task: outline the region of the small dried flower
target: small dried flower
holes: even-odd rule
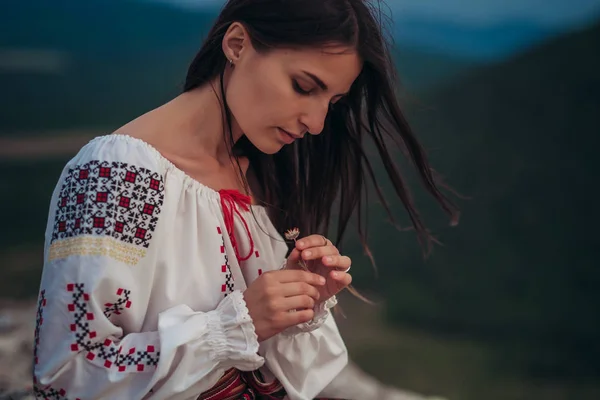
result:
[[[296,227],[293,228],[288,230],[284,233],[285,238],[288,240],[292,240],[297,241],[295,240],[299,237],[300,233],[299,229]],[[298,263],[303,270],[309,271],[308,267],[305,262],[302,258],[299,258]]]
[[[299,236],[300,232],[298,228],[295,227],[286,231],[284,235],[287,240],[296,240]]]

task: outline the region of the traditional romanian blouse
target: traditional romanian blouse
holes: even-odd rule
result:
[[[287,246],[261,206],[245,206],[245,196],[233,191],[215,191],[190,178],[145,142],[125,135],[108,135],[91,140],[65,167],[51,199],[36,327],[34,378],[36,394],[39,398],[64,399],[181,399],[219,398],[214,389],[229,379],[240,381],[240,372],[249,375],[290,399],[312,399],[327,392],[326,388],[347,364],[347,351],[329,310],[336,298],[317,306],[315,320],[291,328],[259,344],[242,293],[263,272],[280,268],[285,260]]]

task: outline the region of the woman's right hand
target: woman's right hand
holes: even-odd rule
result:
[[[292,326],[312,320],[314,316],[313,308],[319,297],[319,292],[316,287],[325,285],[325,279],[317,274],[299,270],[278,270],[264,273],[259,277],[244,291],[243,295],[259,341],[263,341]]]

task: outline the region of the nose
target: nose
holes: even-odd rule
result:
[[[314,135],[319,135],[323,131],[326,117],[329,109],[329,102],[323,105],[320,101],[317,104],[316,100],[300,117],[300,123],[305,127],[309,134]]]

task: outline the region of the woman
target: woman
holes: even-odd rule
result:
[[[65,167],[51,200],[36,332],[34,379],[38,397],[73,399],[311,398],[338,395],[331,384],[347,363],[347,352],[329,310],[336,302],[335,295],[350,284],[350,262],[326,236],[334,200],[340,201],[338,243],[352,214],[360,209],[364,172],[371,173],[364,151],[364,139],[372,139],[421,239],[428,237],[388,153],[384,133],[403,148],[415,164],[429,190],[449,212],[453,207],[436,188],[424,153],[405,122],[394,95],[393,69],[375,10],[364,0],[229,0],[190,67],[182,95],[123,126],[112,134],[91,140]],[[287,246],[280,233],[297,226],[303,237]]]

